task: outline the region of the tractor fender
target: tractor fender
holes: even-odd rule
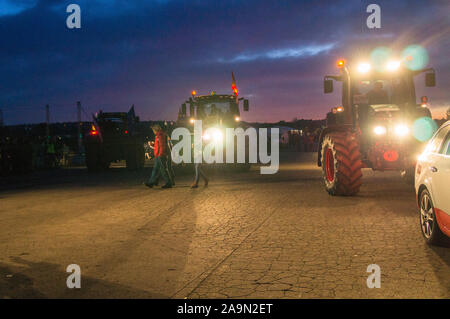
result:
[[[321,158],[321,152],[323,140],[326,135],[333,132],[341,132],[346,131],[350,132],[352,131],[352,127],[351,125],[345,126],[340,126],[333,126],[327,127],[323,129],[322,130],[319,137],[318,147],[317,154],[317,163],[318,167],[322,167]]]

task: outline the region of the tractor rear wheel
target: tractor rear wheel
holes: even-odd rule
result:
[[[86,166],[89,172],[93,172],[99,170],[99,147],[96,145],[86,145],[85,160]]]
[[[126,164],[127,169],[133,170],[140,169],[144,166],[145,158],[145,154],[144,150],[143,145],[137,144],[139,145],[134,145],[130,146],[127,153]]]
[[[325,136],[322,145],[321,153],[322,173],[326,189],[330,195],[352,196],[358,193],[360,188],[362,176],[362,164],[360,151],[358,142],[354,134],[347,132],[334,132]]]

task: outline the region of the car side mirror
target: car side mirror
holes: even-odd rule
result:
[[[184,102],[181,106],[181,113],[185,118],[186,114],[186,105]]]
[[[324,92],[325,94],[333,92],[333,80],[327,79],[325,80],[324,81]]]
[[[425,76],[425,83],[426,87],[435,87],[436,85],[435,73],[426,73]]]
[[[244,99],[243,104],[243,108],[245,112],[248,112],[249,110],[249,101],[248,99]]]

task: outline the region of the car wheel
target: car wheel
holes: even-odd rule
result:
[[[426,189],[421,192],[420,197],[420,224],[422,233],[427,243],[433,245],[439,244],[443,242],[445,238],[445,236],[441,231],[437,222],[433,203],[429,193]]]

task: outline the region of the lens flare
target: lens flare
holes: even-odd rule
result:
[[[423,68],[428,64],[429,58],[428,54],[426,49],[419,45],[411,45],[404,49],[402,53],[402,57],[405,62],[405,66],[411,70],[418,70]]]
[[[428,141],[433,135],[437,129],[437,125],[431,118],[427,117],[423,117],[418,119],[413,123],[413,129],[412,127],[413,135],[417,140],[418,140],[422,142]]]
[[[214,130],[213,133],[213,137],[214,141],[216,141],[217,142],[222,140],[223,136],[222,132],[221,131],[217,129],[218,130]]]
[[[362,73],[366,73],[370,71],[371,67],[372,66],[368,63],[360,63],[357,68],[358,70],[358,72]]]
[[[386,64],[390,59],[392,55],[392,50],[386,47],[376,47],[370,54],[371,64],[375,70],[379,71],[380,72],[384,71],[385,66]]]
[[[386,69],[391,72],[396,71],[400,66],[400,62],[398,61],[392,60],[394,61],[389,61],[386,66]]]
[[[409,134],[409,130],[408,126],[403,124],[396,125],[394,130],[397,136],[402,137],[403,137]]]

